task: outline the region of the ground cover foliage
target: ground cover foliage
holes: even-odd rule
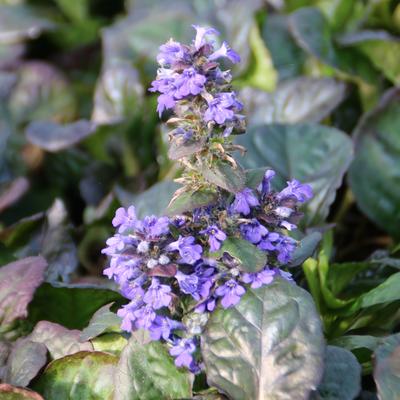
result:
[[[399,59],[400,4],[390,0],[184,1],[128,1],[0,0],[0,266],[0,398],[9,399],[232,399],[397,399],[400,392],[399,359],[400,249],[400,64]],[[235,144],[246,147],[246,155],[234,154],[246,173],[246,185],[256,188],[267,168],[275,170],[277,190],[293,178],[310,185],[315,196],[302,206],[304,216],[293,237],[302,243],[288,267],[297,285],[279,279],[258,289],[250,289],[239,303],[228,309],[218,306],[206,326],[200,345],[205,371],[196,375],[175,365],[167,344],[150,340],[144,332],[124,333],[116,310],[127,302],[114,284],[102,275],[108,259],[100,251],[114,231],[111,222],[117,208],[135,205],[137,216],[163,215],[179,184],[172,181],[183,173],[178,160],[188,152],[169,144],[166,126],[158,119],[156,96],[147,90],[156,76],[158,48],[170,38],[189,44],[193,36],[192,24],[215,27],[242,59],[232,67],[234,89],[244,106],[247,123],[246,134],[235,136]],[[211,198],[188,196],[170,204],[169,213],[180,214],[183,207],[207,204]],[[227,184],[222,171],[214,181],[236,192],[234,176]],[[241,247],[230,242],[233,255]]]

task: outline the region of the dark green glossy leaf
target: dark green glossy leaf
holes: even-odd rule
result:
[[[202,339],[202,354],[205,363],[208,383],[216,387],[225,393],[233,400],[262,399],[307,399],[312,389],[316,387],[322,377],[325,348],[320,320],[311,297],[306,291],[295,285],[278,278],[273,284],[255,290],[249,289],[236,306],[225,310],[219,308],[211,315]]]
[[[368,335],[346,335],[335,339],[330,342],[336,346],[342,347],[346,349],[351,351],[356,349],[365,348],[374,351],[379,344],[380,340],[384,340],[384,338],[380,338]]]
[[[45,345],[49,352],[51,359],[56,359],[82,351],[93,351],[93,348],[89,341],[79,341],[81,333],[79,330],[70,330],[58,324],[47,321],[39,321],[32,332],[28,337],[29,340],[33,342]]]
[[[88,326],[81,332],[79,340],[84,341],[91,339],[105,332],[111,331],[120,326],[121,322],[121,318],[115,313],[110,310],[112,303],[110,303],[100,308],[92,317],[90,321]]]
[[[325,367],[322,381],[318,387],[318,393],[321,400],[353,400],[361,390],[361,367],[356,358],[350,351],[334,346],[327,346],[325,358]]]
[[[52,361],[46,368],[44,372],[39,379],[34,385],[34,389],[43,395],[45,399],[52,400],[67,400],[71,399],[82,400],[109,400],[113,399],[114,383],[114,372],[119,359],[115,356],[110,354],[99,352],[83,352],[85,351],[71,355]]]
[[[241,95],[245,103],[248,116],[249,125],[279,123],[318,122],[331,113],[344,98],[346,87],[344,83],[331,78],[321,78],[301,77],[292,80],[288,80],[278,85],[276,91],[272,93],[268,93],[249,88],[244,89]]]
[[[209,182],[230,192],[235,193],[243,189],[245,182],[245,174],[243,169],[238,163],[236,167],[233,167],[230,163],[222,161],[218,161],[211,166],[211,167],[205,164],[200,165],[200,169],[205,179]]]
[[[305,56],[300,47],[297,46],[288,29],[288,18],[285,16],[276,14],[268,15],[262,31],[262,36],[272,57],[273,63],[278,72],[280,81],[300,75],[303,64],[305,60]]]
[[[261,167],[259,168],[249,169],[245,171],[246,177],[246,181],[245,186],[252,189],[256,190],[264,178],[265,172],[268,168],[266,167]]]
[[[186,398],[191,396],[191,374],[186,370],[177,368],[174,364],[173,358],[169,355],[167,349],[159,342],[151,342],[144,345],[140,343],[133,337],[129,340],[128,344],[122,352],[115,377],[115,391],[114,400],[123,400],[140,399],[145,400]]]
[[[216,201],[218,195],[214,192],[207,191],[201,190],[193,192],[184,192],[178,196],[173,198],[173,199],[168,206],[167,210],[167,214],[174,215],[193,210],[193,209],[204,206],[212,204]]]
[[[289,264],[289,266],[296,266],[302,264],[307,258],[311,257],[320,242],[322,237],[321,233],[317,232],[313,232],[302,239],[299,243],[299,245],[295,251]]]
[[[28,305],[31,301],[37,288],[44,281],[44,274],[47,264],[45,260],[41,257],[28,257],[8,264],[0,268],[0,336],[7,333],[17,319],[21,319],[27,317],[28,313]]]
[[[247,272],[256,272],[262,269],[266,265],[267,261],[267,254],[246,240],[234,237],[230,237],[225,240],[222,245],[220,249],[216,252],[210,255],[218,257],[223,256],[224,253],[228,253],[232,257],[236,259],[238,263],[237,267],[241,270]]]
[[[141,218],[147,215],[162,215],[165,211],[173,195],[180,185],[172,181],[163,181],[157,183],[143,193],[137,194],[132,194],[118,187],[115,190],[117,197],[124,207],[128,207],[131,205],[135,205],[137,214]]]
[[[26,130],[26,136],[29,141],[41,148],[51,152],[56,152],[69,148],[93,133],[95,129],[95,125],[87,120],[80,120],[69,124],[61,125],[57,123],[49,121],[35,121],[30,124],[29,125]]]
[[[370,83],[375,83],[377,75],[376,71],[371,67],[367,58],[361,53],[351,49],[339,48],[333,41],[328,23],[320,10],[315,7],[304,7],[294,12],[290,17],[289,26],[294,37],[299,46],[305,51],[316,57],[321,61],[335,68],[352,76],[357,76]]]
[[[31,390],[17,387],[4,383],[0,383],[0,396],[2,400],[44,400],[42,396]]]
[[[127,336],[120,333],[116,333],[110,332],[111,333],[106,333],[96,337],[90,340],[93,346],[94,350],[113,354],[119,357],[121,353],[126,346],[128,342]]]
[[[102,306],[116,300],[122,300],[122,296],[119,293],[112,290],[92,285],[81,285],[77,284],[73,285],[43,283],[36,292],[32,302],[29,304],[29,320],[34,324],[41,320],[45,320],[57,323],[71,329],[81,329],[87,326],[93,314]]]
[[[374,354],[374,370],[373,374],[378,391],[378,396],[380,400],[397,400],[400,392],[400,334],[396,334],[388,337],[376,350]]]
[[[7,361],[7,372],[5,381],[16,386],[20,386],[25,387],[34,379],[42,368],[47,362],[47,347],[43,344],[34,342],[28,339],[21,339],[14,343],[10,354]]]
[[[355,158],[349,171],[349,183],[354,194],[358,205],[364,213],[383,229],[396,236],[400,236],[400,215],[399,211],[400,197],[399,187],[400,165],[398,161],[400,156],[400,138],[398,134],[400,125],[400,89],[394,88],[385,93],[379,105],[361,119],[353,135],[356,143],[356,151]]]
[[[241,163],[248,168],[254,168],[268,166],[276,171],[281,185],[286,181],[294,178],[300,181],[311,185],[315,195],[305,206],[305,223],[308,225],[322,223],[327,216],[330,206],[335,198],[337,189],[341,184],[343,176],[352,158],[352,142],[343,132],[333,128],[314,124],[302,124],[294,125],[275,124],[251,127],[247,133],[238,139],[238,143],[246,147],[249,152],[241,159]]]

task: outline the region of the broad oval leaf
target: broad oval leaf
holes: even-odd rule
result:
[[[307,258],[311,257],[318,245],[321,240],[322,236],[320,232],[313,232],[306,236],[300,241],[298,246],[294,252],[291,260],[288,266],[296,266],[302,264]]]
[[[336,346],[327,346],[325,358],[325,368],[322,381],[318,387],[318,392],[320,400],[352,400],[359,394],[361,387],[361,367],[356,358],[350,351]]]
[[[222,244],[221,248],[215,253],[211,253],[212,256],[223,256],[224,253],[228,253],[230,256],[235,258],[238,262],[237,266],[241,271],[253,273],[258,271],[262,269],[266,265],[267,261],[267,254],[246,240],[234,237],[230,237],[225,240]]]
[[[349,183],[359,206],[364,213],[383,229],[396,236],[400,236],[400,187],[400,137],[399,133],[400,125],[400,88],[394,88],[386,92],[378,106],[363,117],[353,133],[356,151],[354,160],[349,171]]]
[[[174,364],[173,358],[169,354],[165,347],[159,342],[152,342],[145,344],[139,343],[135,337],[132,337],[121,354],[115,377],[115,391],[114,400],[124,400],[139,399],[143,400],[187,398],[191,396],[191,375],[186,369],[178,369]]]
[[[110,354],[99,352],[84,352],[84,351],[52,361],[46,368],[44,372],[35,384],[33,385],[35,390],[42,394],[45,399],[67,400],[72,399],[77,400],[96,399],[109,400],[113,399],[115,366],[118,362],[118,358]]]
[[[224,310],[219,308],[211,315],[202,338],[201,348],[206,370],[208,383],[215,386],[234,400],[272,399],[276,400],[293,398],[297,400],[308,399],[311,390],[315,389],[322,377],[325,347],[321,323],[311,296],[303,289],[282,279],[278,279],[270,285],[255,290],[249,289],[237,306]]]
[[[167,214],[174,215],[193,210],[196,208],[206,206],[215,203],[217,196],[216,192],[205,191],[203,190],[199,190],[194,192],[184,192],[173,198],[168,206],[167,210]]]
[[[373,374],[378,390],[378,396],[380,400],[397,400],[400,392],[400,334],[396,334],[385,338],[384,342],[375,350],[374,357],[374,369]]]
[[[218,161],[211,166],[211,167],[205,164],[200,165],[200,170],[204,177],[207,181],[232,193],[236,193],[243,189],[244,187],[246,176],[245,178],[245,173],[241,166],[238,163],[235,167],[231,164],[227,162],[223,161]]]
[[[334,128],[315,124],[300,124],[296,125],[272,124],[251,127],[247,133],[238,139],[238,143],[246,147],[249,152],[241,159],[241,163],[247,168],[255,168],[268,166],[276,171],[282,184],[286,181],[294,178],[300,181],[311,185],[315,196],[305,204],[305,221],[306,225],[319,224],[328,216],[329,208],[336,196],[336,191],[341,184],[344,175],[351,161],[353,152],[351,140],[342,132]]]
[[[278,85],[277,89],[272,93],[267,93],[260,90],[250,88],[246,88],[240,93],[243,99],[248,113],[248,120],[250,125],[274,123],[318,122],[330,114],[345,97],[346,87],[344,83],[332,78],[321,78],[302,77],[288,80]]]
[[[47,264],[43,257],[28,257],[8,264],[0,268],[0,336],[8,331],[15,320],[27,317],[28,313],[28,305],[31,301],[34,295],[35,291],[44,280],[44,274]]]
[[[0,396],[2,400],[44,400],[42,396],[35,392],[31,390],[14,386],[4,383],[0,383]]]
[[[51,152],[61,151],[74,145],[88,136],[92,134],[95,130],[95,126],[92,122],[85,120],[80,120],[75,122],[63,125],[50,121],[35,121],[29,124],[26,130],[26,136],[29,141],[41,148]]]

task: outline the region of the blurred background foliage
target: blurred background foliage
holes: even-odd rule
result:
[[[162,0],[0,0],[0,264],[41,253],[48,262],[46,277],[49,282],[109,284],[100,276],[106,260],[99,253],[111,232],[111,218],[117,206],[135,204],[141,214],[162,212],[177,186],[171,179],[179,175],[179,168],[167,157],[167,135],[155,112],[156,99],[147,90],[156,73],[155,57],[159,46],[171,37],[184,42],[193,38],[192,24],[215,26],[243,59],[234,71],[235,82],[247,114],[248,132],[236,141],[249,149],[241,161],[246,168],[273,167],[282,180],[296,178],[313,186],[315,197],[307,206],[303,232],[319,231],[325,235],[324,242],[316,256],[305,263],[301,272],[296,272],[298,281],[309,288],[323,318],[327,338],[337,341],[344,333],[379,335],[398,332],[400,292],[397,275],[400,261],[400,3],[394,0]],[[367,374],[371,371],[371,351],[376,347],[346,342],[343,346],[355,351]],[[376,301],[376,289],[389,278],[392,295]],[[375,301],[364,296],[374,290]]]

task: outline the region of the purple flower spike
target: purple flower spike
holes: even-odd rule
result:
[[[230,48],[228,44],[224,41],[220,49],[219,49],[210,55],[209,58],[212,61],[222,57],[228,58],[232,63],[239,63],[241,60],[239,54]]]
[[[194,295],[198,288],[199,279],[196,275],[192,274],[193,275],[187,275],[179,271],[178,270],[174,278],[176,278],[183,293]]]
[[[205,43],[206,45],[205,36],[210,35],[219,35],[219,33],[216,29],[207,27],[201,27],[196,25],[192,25],[196,30],[196,36],[194,42],[195,50],[199,50]]]
[[[297,242],[293,239],[288,236],[281,236],[280,240],[275,244],[276,251],[278,252],[278,261],[282,264],[286,264],[291,260],[292,256],[293,253],[297,246]]]
[[[235,117],[235,110],[241,110],[243,106],[236,98],[235,93],[231,92],[217,94],[215,98],[208,103],[208,108],[204,114],[204,118],[205,122],[214,121],[219,124],[223,124],[227,121],[232,121]]]
[[[252,219],[250,223],[248,223],[240,225],[240,230],[243,237],[250,242],[254,244],[258,244],[261,241],[262,237],[268,234],[268,229],[259,223],[257,219]]]
[[[202,92],[204,85],[206,81],[206,77],[204,75],[198,74],[194,68],[185,69],[178,79],[176,81],[177,90],[175,94],[175,98],[180,99],[189,95],[196,95]]]
[[[266,195],[270,193],[271,189],[271,181],[275,176],[276,175],[275,171],[271,170],[266,170],[261,184],[259,185],[258,190],[262,195]]]
[[[174,345],[169,352],[172,356],[176,357],[175,360],[175,365],[178,367],[185,367],[189,368],[193,362],[193,357],[192,355],[196,349],[196,346],[192,337],[187,339],[177,339]]]
[[[155,309],[159,309],[170,304],[172,297],[170,293],[172,289],[167,285],[160,284],[159,280],[157,278],[153,278],[151,284],[143,298],[144,302],[149,305],[150,305]]]
[[[136,328],[150,330],[157,316],[152,306],[148,304],[134,311],[135,320],[135,324]]]
[[[136,225],[137,231],[144,235],[146,238],[151,239],[157,238],[169,232],[169,226],[170,222],[168,217],[161,217],[159,218],[153,215],[154,216],[146,216],[142,221],[138,221]]]
[[[312,198],[313,194],[311,186],[307,184],[302,184],[298,181],[294,179],[294,180],[287,182],[287,187],[280,192],[277,196],[278,200],[282,200],[288,198],[295,198],[299,202],[304,202]]]
[[[235,305],[239,302],[241,297],[245,293],[245,289],[242,285],[241,287],[235,280],[231,279],[224,283],[224,285],[217,288],[215,293],[218,297],[222,297],[221,304],[225,309]]]
[[[168,109],[173,109],[175,105],[175,101],[173,97],[167,94],[162,94],[158,97],[157,102],[157,111],[159,115],[160,119],[163,112],[164,111]]]
[[[202,247],[198,244],[194,244],[195,238],[192,236],[185,237],[179,236],[178,240],[172,243],[167,246],[167,250],[173,251],[178,250],[181,257],[181,261],[189,264],[193,264],[201,258],[202,251]]]
[[[220,249],[222,241],[223,242],[227,238],[226,234],[215,225],[211,225],[213,226],[210,226],[206,229],[200,231],[200,234],[205,234],[209,235],[208,242],[210,246],[210,252],[214,252]]]
[[[276,272],[267,268],[257,273],[247,273],[243,274],[242,278],[243,282],[250,284],[251,284],[251,288],[255,289],[267,284],[270,284],[274,279],[275,274],[276,276]]]
[[[250,215],[251,207],[255,207],[260,204],[258,199],[253,193],[251,189],[245,188],[240,192],[236,193],[234,201],[231,206],[231,211],[245,215]]]

